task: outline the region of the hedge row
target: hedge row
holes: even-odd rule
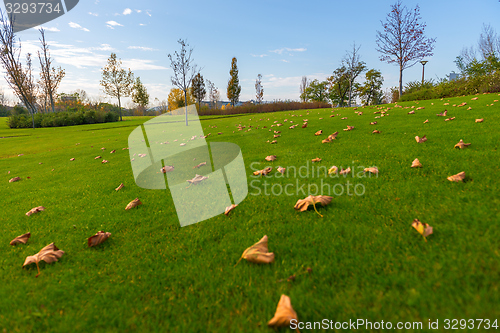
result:
[[[113,111],[104,111],[86,110],[88,111],[68,112],[62,112],[39,114],[34,115],[35,128],[46,127],[54,127],[101,123],[110,122],[115,122],[119,120],[119,114]],[[11,128],[32,128],[33,126],[31,115],[21,114],[11,116],[8,121],[8,126]]]
[[[227,115],[234,114],[257,113],[264,113],[282,111],[297,110],[306,109],[329,108],[332,106],[328,103],[318,102],[305,102],[283,101],[277,101],[277,102],[261,104],[250,104],[250,103],[239,106],[233,107],[229,106],[222,110],[220,109],[210,109],[202,107],[198,112],[199,115]]]

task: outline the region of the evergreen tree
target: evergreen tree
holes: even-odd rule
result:
[[[232,60],[230,74],[230,78],[228,83],[227,92],[227,96],[230,101],[232,106],[234,107],[237,102],[239,101],[239,96],[241,92],[241,87],[239,84],[237,61],[236,57],[233,57]]]

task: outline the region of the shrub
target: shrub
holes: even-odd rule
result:
[[[36,114],[34,117],[35,127],[54,127],[78,125],[85,124],[89,124],[109,122],[114,122],[119,120],[119,116],[116,112],[110,111],[109,112],[101,110],[97,111],[91,110],[86,110],[88,111],[45,113],[46,114]],[[17,115],[13,115],[9,117],[8,124],[9,128],[32,128],[32,121],[30,116],[25,114],[19,114]]]

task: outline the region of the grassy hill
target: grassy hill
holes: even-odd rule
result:
[[[374,322],[422,322],[424,327],[439,318],[439,332],[445,329],[444,319],[499,319],[499,288],[500,186],[499,141],[500,106],[498,93],[415,102],[360,108],[304,110],[222,118],[206,117],[201,122],[208,141],[229,141],[241,146],[249,185],[249,196],[227,216],[222,215],[181,229],[169,190],[146,190],[134,184],[127,145],[129,133],[148,118],[125,118],[124,122],[59,128],[10,130],[0,118],[0,190],[2,203],[0,245],[0,328],[7,332],[49,331],[54,332],[83,331],[131,332],[135,331],[182,332],[270,332],[267,323],[274,315],[281,293],[289,296],[301,322],[368,320]],[[275,253],[275,263],[260,266],[244,261],[235,266],[243,251],[265,235],[269,236],[269,250]],[[22,268],[25,259],[53,241],[65,253],[57,263],[41,264],[39,278],[35,264]],[[318,209],[323,218],[310,209],[303,213],[293,209],[296,202],[310,194],[332,195],[332,203]],[[87,238],[101,230],[113,233],[105,243],[88,249]],[[426,241],[410,225],[415,218],[435,228]],[[325,171],[333,165],[355,171],[347,176],[329,177]],[[29,231],[32,235],[26,245],[9,246],[10,240]],[[448,182],[447,177],[463,171],[468,175],[463,183]],[[252,173],[267,166],[274,167],[270,175],[256,178]],[[137,196],[144,204],[126,212],[126,205]],[[24,214],[35,206],[44,206],[46,210],[28,217]],[[298,171],[281,176],[274,171],[279,166]],[[378,166],[378,176],[360,172],[370,166]],[[467,149],[453,149],[460,139],[472,144]],[[337,130],[337,139],[323,145],[321,141]],[[416,157],[424,166],[418,169],[409,167]],[[427,136],[425,143],[416,143],[415,136]],[[274,162],[264,161],[269,154],[278,156]],[[114,189],[122,182],[126,186],[119,192]],[[435,116],[447,109],[447,117]],[[308,119],[308,127],[301,128],[304,119]],[[98,154],[110,162],[103,165]],[[22,181],[9,183],[17,175]],[[310,161],[318,156],[322,162]],[[342,130],[353,125],[353,131]]]

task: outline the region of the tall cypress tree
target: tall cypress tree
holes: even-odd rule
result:
[[[241,86],[239,84],[237,61],[236,57],[233,57],[232,60],[230,74],[230,78],[228,83],[227,92],[227,96],[230,101],[233,108],[238,101],[241,90]]]

